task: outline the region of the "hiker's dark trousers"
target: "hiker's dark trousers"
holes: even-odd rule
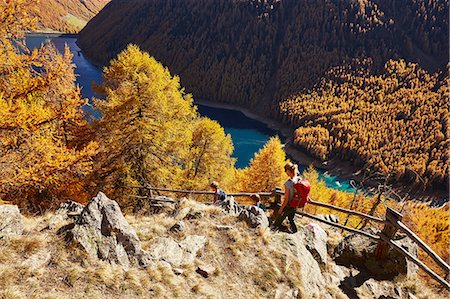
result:
[[[291,228],[292,233],[296,233],[297,232],[297,228],[295,223],[294,220],[295,214],[297,209],[289,206],[286,206],[283,210],[281,215],[278,216],[274,223],[274,227],[277,228],[279,228],[284,220],[286,219],[286,216],[288,218]]]

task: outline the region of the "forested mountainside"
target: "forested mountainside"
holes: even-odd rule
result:
[[[38,19],[37,27],[36,29],[40,31],[56,31],[70,33],[75,33],[81,30],[91,18],[97,14],[110,0],[41,0],[38,4],[38,9],[34,12],[30,13]]]
[[[448,143],[446,128],[448,123],[446,69],[448,49],[448,1],[415,0],[401,1],[380,0],[364,1],[339,1],[333,0],[311,1],[256,1],[206,0],[164,1],[160,0],[132,1],[114,0],[80,32],[79,45],[96,63],[104,64],[129,43],[136,43],[180,76],[183,84],[196,98],[235,104],[253,109],[296,127],[295,142],[321,159],[340,158],[372,170],[392,174],[391,178],[427,186],[446,186],[448,175],[447,157],[445,153]]]

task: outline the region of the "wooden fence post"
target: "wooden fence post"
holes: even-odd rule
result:
[[[401,221],[403,216],[398,212],[388,207],[386,211],[385,221],[385,225],[383,230],[379,233],[388,239],[392,240],[399,228],[395,225],[397,221]],[[377,259],[381,260],[386,258],[388,254],[390,247],[389,243],[383,240],[380,240],[375,251],[375,255]]]

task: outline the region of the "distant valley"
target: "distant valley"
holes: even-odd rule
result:
[[[448,160],[445,152],[449,142],[447,133],[448,115],[447,103],[448,95],[446,68],[448,60],[448,1],[331,1],[252,1],[211,0],[164,1],[160,0],[126,1],[114,0],[81,31],[78,43],[85,53],[98,64],[105,64],[130,43],[137,44],[180,76],[182,83],[195,98],[237,105],[248,108],[292,127],[292,142],[299,148],[324,161],[339,160],[347,161],[369,173],[381,173],[392,182],[398,182],[419,188],[446,189],[448,179]]]

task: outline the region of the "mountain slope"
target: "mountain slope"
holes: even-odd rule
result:
[[[110,0],[46,0],[44,1],[40,1],[38,5],[38,9],[34,16],[38,19],[37,30],[42,31],[56,31],[72,33],[77,32],[83,28],[89,20],[97,14]]]
[[[164,1],[160,0],[132,1],[114,0],[80,32],[79,44],[85,53],[97,63],[104,64],[129,43],[136,43],[181,77],[183,85],[197,98],[243,106],[297,127],[305,126],[311,119],[319,119],[312,125],[325,127],[331,146],[318,158],[327,159],[338,157],[375,172],[392,173],[396,180],[423,186],[445,187],[448,174],[445,149],[448,142],[446,128],[448,113],[443,107],[448,94],[444,73],[433,73],[446,68],[448,49],[448,1],[410,0],[401,2],[389,0],[351,1],[324,0],[320,1],[258,1],[206,0]],[[374,109],[354,110],[351,105],[346,111],[336,111],[345,95],[341,90],[345,82],[361,69],[361,64],[365,65],[365,71],[358,77],[369,82],[383,78],[381,84],[369,84],[367,95],[379,94],[379,98],[356,96],[352,101],[357,107],[377,105],[386,113],[387,128],[396,127],[403,120],[399,129],[391,135],[366,127],[372,137],[363,141],[364,152],[358,151],[358,126],[366,121],[373,121],[373,117],[366,114]],[[394,142],[398,134],[408,130],[413,130],[412,144],[405,144],[407,159],[390,161],[399,154],[396,149],[385,151],[384,144]],[[298,100],[287,108],[286,100],[308,97],[310,103],[321,102],[320,95],[326,92],[332,100],[306,118],[298,111],[303,109]],[[385,66],[403,64],[406,60],[406,70],[400,86],[390,88],[386,84],[394,79]],[[356,121],[335,128],[335,120],[343,112]],[[407,95],[416,95],[407,106],[401,104]],[[299,140],[295,142],[302,148],[315,147]],[[324,84],[321,79],[330,77],[329,73],[340,73]],[[413,82],[425,78],[424,86],[419,86]],[[409,153],[417,153],[421,156],[417,164],[414,157]],[[428,109],[426,100],[433,97],[432,106]],[[342,135],[352,137],[347,141],[342,139]],[[338,142],[346,141],[345,146],[339,146]],[[357,83],[350,88],[361,88]],[[403,88],[401,92],[395,92],[398,87]],[[426,113],[414,113],[425,109]]]

